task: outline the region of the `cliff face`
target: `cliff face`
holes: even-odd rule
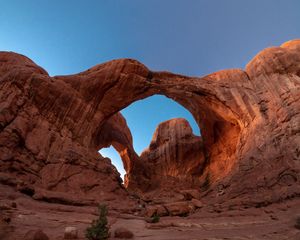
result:
[[[201,137],[194,135],[189,124],[185,119],[177,118],[159,124],[154,134],[150,145],[147,149],[143,151],[140,157],[142,162],[146,165],[150,176],[149,182],[151,183],[150,188],[155,189],[164,187],[171,190],[169,187],[174,188],[179,185],[186,188],[195,187],[200,184],[197,180],[203,170],[205,158],[203,151],[203,143]]]
[[[25,57],[14,53],[0,52],[0,159],[1,183],[12,185],[36,199],[57,200],[81,204],[96,201],[117,201],[128,195],[121,185],[119,175],[108,159],[102,157],[97,153],[100,148],[112,144],[121,154],[127,174],[126,183],[129,189],[146,191],[145,187],[151,178],[146,165],[134,152],[130,133],[125,121],[118,112],[133,102],[155,94],[162,94],[173,99],[188,109],[193,115],[202,131],[204,162],[194,153],[177,159],[192,157],[198,161],[194,166],[202,165],[199,173],[177,162],[173,168],[165,161],[163,171],[171,175],[180,172],[177,166],[195,174],[193,178],[198,180],[205,197],[214,201],[224,202],[232,198],[245,204],[277,201],[290,197],[299,196],[300,143],[300,40],[284,43],[281,47],[269,48],[261,52],[246,66],[246,70],[234,69],[221,71],[201,78],[187,77],[166,72],[153,72],[137,61],[126,59],[116,60],[96,66],[84,72],[75,75],[50,77],[47,72]],[[153,143],[142,157],[161,156],[163,152],[153,153],[157,146],[164,146],[157,136],[168,136],[159,129]]]
[[[1,125],[0,140],[0,182],[16,187],[20,191],[37,199],[52,202],[62,202],[68,204],[78,205],[95,204],[100,201],[108,201],[112,203],[117,200],[127,197],[127,193],[121,185],[119,174],[111,164],[110,160],[101,156],[94,148],[88,148],[74,132],[75,124],[79,130],[82,123],[89,124],[90,118],[84,119],[90,107],[79,95],[77,91],[62,81],[54,78],[50,78],[46,72],[26,57],[13,53],[1,52],[0,57],[1,86],[0,99],[0,121]],[[116,145],[117,149],[121,150],[123,146],[131,145],[131,136],[125,120],[119,113],[105,123],[105,127],[102,134],[97,143],[101,147],[110,144]],[[70,113],[75,114],[73,119],[67,117]],[[44,100],[40,96],[46,97]],[[117,131],[121,128],[122,132]]]

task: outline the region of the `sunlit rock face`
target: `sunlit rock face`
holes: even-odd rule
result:
[[[175,156],[171,159],[176,165],[166,164],[161,173],[182,176],[182,171],[176,168],[182,167],[190,173],[199,181],[198,187],[206,198],[216,202],[236,201],[242,204],[257,204],[277,201],[292,197],[299,196],[300,144],[300,41],[296,40],[284,44],[280,47],[268,48],[257,55],[247,66],[245,71],[238,69],[223,70],[204,77],[188,77],[165,72],[154,72],[135,60],[125,59],[111,61],[74,75],[50,77],[47,72],[25,57],[16,53],[0,52],[0,161],[1,183],[10,185],[37,199],[52,201],[60,201],[75,204],[90,204],[98,201],[121,202],[125,204],[128,194],[121,184],[119,174],[108,159],[99,155],[98,150],[111,144],[120,152],[127,172],[126,183],[127,189],[147,191],[147,187],[153,176],[146,163],[133,151],[131,135],[125,121],[118,112],[133,102],[157,94],[162,94],[178,102],[191,112],[201,129],[203,146],[199,145],[203,152],[193,153],[181,149],[183,156],[168,150],[165,156],[160,149],[168,144],[159,141],[159,135],[163,138],[175,130],[170,126],[166,132],[159,130],[152,144],[142,157],[150,161],[152,156],[158,156],[166,163],[167,156]],[[185,144],[183,140],[175,138],[180,146]],[[182,158],[189,166],[177,161]],[[196,171],[192,170],[194,166],[200,166]]]
[[[189,124],[185,119],[180,118],[176,118],[162,123],[156,129],[149,147],[143,151],[140,158],[149,171],[149,182],[150,184],[148,190],[152,189],[152,190],[163,187],[174,187],[179,186],[187,188],[194,187],[200,184],[197,180],[203,171],[205,159],[203,149],[203,142],[201,137],[194,135]]]

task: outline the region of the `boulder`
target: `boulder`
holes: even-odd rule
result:
[[[202,208],[204,205],[200,200],[193,198],[191,201],[193,205],[197,208]]]
[[[156,214],[156,215],[161,216],[167,216],[168,214],[168,212],[166,208],[162,205],[148,205],[146,208],[146,215],[147,217],[151,217]]]
[[[5,203],[0,203],[0,210],[9,210],[13,207],[8,205],[10,204]]]
[[[68,226],[70,227],[66,227],[64,233],[64,239],[77,239],[78,237],[78,231],[76,227],[72,227]]]
[[[49,237],[40,229],[36,229],[38,230],[30,230],[25,234],[24,239],[25,240],[49,240]]]
[[[115,238],[126,239],[132,239],[134,236],[134,234],[129,230],[123,227],[119,227],[115,229],[114,232],[114,236]]]
[[[185,202],[177,202],[166,204],[164,206],[167,210],[169,215],[172,216],[185,216],[187,215],[194,210],[194,206],[188,202],[184,201]]]
[[[196,199],[200,199],[201,197],[200,192],[198,190],[194,189],[190,189],[186,190],[182,190],[180,193],[184,195],[186,201],[187,200],[192,200],[193,198]]]

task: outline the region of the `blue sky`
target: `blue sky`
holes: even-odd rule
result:
[[[135,58],[154,70],[166,70],[187,75],[200,76],[226,68],[243,68],[250,59],[259,51],[266,47],[280,44],[291,39],[300,38],[300,0],[294,0],[177,0],[129,0],[125,1],[115,0],[76,1],[58,0],[47,1],[39,0],[0,1],[0,50],[13,51],[24,54],[46,69],[51,76],[77,73],[99,63],[118,58]],[[160,122],[172,117],[185,117],[191,119],[190,114],[173,102],[163,97],[154,97],[135,103],[128,108],[122,111],[132,131],[135,146],[138,152],[149,144],[156,125]],[[120,161],[116,160],[115,166],[122,168]],[[116,158],[110,150],[106,155]],[[197,129],[195,123],[191,122],[193,129]]]

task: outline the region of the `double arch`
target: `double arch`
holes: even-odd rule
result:
[[[142,183],[142,179],[136,179],[137,172],[143,172],[147,177],[147,170],[143,168],[143,163],[139,161],[133,148],[129,147],[132,140],[124,135],[122,131],[128,132],[121,120],[113,117],[133,102],[158,94],[172,99],[187,109],[192,114],[201,130],[204,146],[204,152],[206,159],[206,165],[199,179],[205,181],[209,176],[211,183],[227,175],[236,162],[236,151],[242,129],[249,124],[254,114],[252,109],[247,109],[241,105],[241,99],[244,91],[245,83],[249,82],[247,74],[241,70],[226,70],[200,78],[194,77],[188,77],[167,72],[153,72],[137,61],[129,59],[120,59],[101,64],[76,75],[54,77],[54,81],[59,81],[65,85],[65,91],[60,93],[60,97],[64,102],[59,102],[49,94],[41,93],[41,76],[37,81],[33,78],[31,85],[36,92],[34,101],[48,102],[48,105],[36,104],[44,107],[39,110],[47,115],[49,111],[48,106],[52,107],[50,112],[57,112],[56,123],[69,127],[78,142],[85,147],[95,151],[112,144],[121,155],[126,173],[126,185],[136,188],[137,182]],[[48,88],[52,87],[50,91],[60,91],[54,84],[47,82]],[[251,96],[243,95],[243,101],[252,102]],[[74,121],[78,116],[78,108],[83,111],[79,121]],[[76,109],[72,108],[74,96],[76,100]],[[62,111],[65,115],[59,115]],[[69,120],[67,125],[65,119]]]
[[[248,119],[240,116],[237,112],[241,113],[232,95],[232,91],[226,90],[226,81],[230,80],[234,77],[246,77],[244,72],[238,70],[230,71],[225,71],[217,76],[213,74],[203,78],[194,78],[173,74],[166,72],[153,72],[137,61],[128,59],[115,60],[95,67],[81,74],[81,78],[85,78],[84,82],[89,84],[81,93],[83,97],[93,95],[90,91],[102,90],[101,97],[96,98],[97,111],[92,120],[92,125],[97,127],[92,130],[89,136],[89,147],[99,150],[103,147],[112,144],[120,154],[127,174],[125,182],[126,186],[132,186],[136,187],[136,182],[144,182],[139,179],[135,179],[136,173],[142,171],[147,175],[146,169],[143,169],[143,163],[139,162],[138,157],[133,148],[131,136],[120,117],[119,112],[135,101],[149,97],[156,94],[163,95],[174,100],[191,112],[201,130],[204,143],[204,149],[207,160],[205,170],[199,178],[207,179],[208,173],[210,178],[215,180],[227,174],[235,163],[235,154],[241,129],[246,123]],[[225,92],[218,92],[223,85]],[[110,135],[109,140],[103,138]]]

